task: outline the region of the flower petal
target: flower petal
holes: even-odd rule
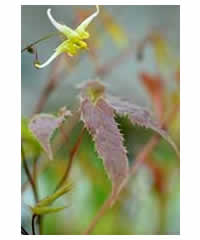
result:
[[[47,12],[48,17],[50,20],[53,26],[59,31],[64,34],[67,38],[71,38],[72,37],[77,36],[77,34],[74,30],[70,28],[65,25],[63,25],[59,23],[52,17],[51,13],[51,9],[48,9]]]
[[[91,22],[99,13],[99,7],[100,6],[96,5],[96,10],[97,8],[96,12],[83,21],[76,29],[76,32],[80,33],[85,31],[88,26]]]
[[[60,54],[57,50],[46,62],[41,65],[37,63],[36,65],[35,63],[35,67],[41,69],[39,68],[44,68],[45,67],[53,61],[59,54]]]

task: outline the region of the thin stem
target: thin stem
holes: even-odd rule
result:
[[[166,218],[167,220],[166,216],[167,210],[166,212],[167,208],[166,210],[167,205],[167,201],[166,192],[160,192],[159,199],[158,197],[160,208],[160,222],[158,231],[158,235],[165,235],[166,233]]]
[[[21,145],[21,152],[22,160],[24,167],[25,172],[27,176],[29,182],[30,182],[33,192],[35,200],[35,202],[38,202],[38,195],[36,190],[36,186],[34,181],[29,170],[28,165],[26,161],[25,153],[23,147],[22,143]]]
[[[33,175],[32,173],[33,177],[33,181],[35,185],[36,188],[37,184],[36,186],[37,180],[37,165],[39,158],[40,157],[35,157],[33,165]],[[40,236],[42,233],[42,216],[38,216],[38,220],[39,230]],[[38,191],[38,188],[37,189]]]
[[[72,163],[81,143],[84,132],[84,127],[83,127],[79,136],[75,144],[74,145],[74,146],[70,152],[69,157],[69,161],[67,167],[63,176],[56,187],[55,191],[56,191],[61,187],[68,177],[72,166]]]
[[[56,58],[50,73],[49,76],[47,83],[44,88],[40,96],[35,108],[34,113],[40,113],[43,109],[49,97],[56,89],[59,85],[60,77],[60,75],[63,70],[59,70],[61,69],[58,67],[62,58],[62,56],[60,56]],[[67,62],[69,67],[67,71],[66,72],[66,68],[65,71],[68,75],[67,74],[67,78],[72,71],[73,71],[75,64],[77,64],[80,59],[80,57],[77,61],[76,59],[74,60],[71,59],[69,60],[70,57],[65,53],[66,54],[63,54],[66,60],[68,60]],[[66,75],[65,78],[66,80]]]
[[[33,175],[32,173],[33,177],[33,180],[36,185],[37,170],[37,168],[39,157],[35,157],[34,159],[33,166]]]
[[[58,70],[57,72],[58,66],[60,62],[61,57],[58,57],[53,64],[53,66],[50,72],[48,81],[43,90],[39,99],[39,100],[36,105],[34,112],[34,114],[39,113],[41,112],[51,93],[55,90],[58,85],[58,83],[60,79],[58,75],[60,75],[59,74]]]
[[[27,50],[30,49],[37,44],[52,37],[61,34],[58,32],[53,32],[36,41],[30,44],[21,50],[21,54],[22,53]]]
[[[38,215],[38,220],[39,230],[39,234],[42,235],[43,224],[43,220],[44,216],[40,215],[39,217]]]
[[[43,90],[38,102],[37,103],[35,109],[34,114],[39,113],[41,112],[45,104],[46,103],[49,96],[53,91],[57,85],[58,80],[57,76],[58,75],[54,73],[54,72],[58,65],[59,61],[60,58],[57,58],[54,63],[51,72],[50,76],[51,76],[48,81],[46,85]]]
[[[35,235],[35,218],[38,216],[34,214],[32,217],[32,234]]]
[[[21,225],[21,234],[24,235],[29,235],[29,234]]]

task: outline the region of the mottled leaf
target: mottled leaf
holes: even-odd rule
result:
[[[114,113],[112,107],[101,97],[97,100],[95,104],[86,97],[82,100],[81,105],[81,117],[86,127],[92,136],[94,141],[96,145],[96,149],[98,153],[103,160],[104,166],[112,182],[113,192],[115,192],[119,190],[124,180],[128,174],[128,160],[126,154],[126,150],[123,145],[123,138],[120,132],[114,119]]]
[[[106,94],[104,86],[100,82],[96,81],[91,81],[82,86],[81,87],[81,105],[80,109],[81,113],[81,118],[89,132],[92,136],[95,143],[97,152],[103,160],[104,166],[108,174],[111,179],[113,188],[113,194],[117,193],[123,186],[124,181],[129,173],[127,154],[126,156],[126,150],[123,145],[123,138],[118,128],[114,118],[115,113],[121,115],[126,115],[130,120],[133,124],[137,124],[140,126],[152,129],[166,139],[174,148],[178,152],[175,145],[165,130],[161,127],[157,121],[153,120],[150,113],[145,109],[133,104],[127,102],[120,99]]]
[[[170,137],[166,131],[160,126],[159,122],[153,119],[149,111],[144,108],[140,107],[136,105],[120,99],[112,96],[108,96],[107,98],[109,103],[113,108],[116,112],[117,114],[122,115],[128,116],[128,117],[133,124],[138,124],[138,125],[143,127],[152,129],[153,130],[159,134],[166,140],[168,141],[177,153],[178,154],[179,154],[177,148],[175,144]]]
[[[59,117],[49,114],[38,114],[34,116],[31,120],[29,124],[29,127],[32,132],[38,140],[41,145],[47,153],[49,158],[49,159],[53,159],[53,156],[50,144],[50,139],[55,130],[60,126],[63,121],[65,117],[71,114],[70,112],[65,110],[66,109],[62,109]]]

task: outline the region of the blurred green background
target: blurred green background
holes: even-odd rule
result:
[[[39,111],[46,112],[55,112],[62,106],[66,106],[72,110],[77,107],[79,90],[75,87],[80,83],[97,78],[105,83],[108,91],[114,95],[128,99],[132,102],[150,109],[161,122],[168,116],[175,106],[179,106],[179,17],[179,6],[100,6],[100,14],[92,23],[89,29],[91,35],[89,44],[90,49],[73,58],[67,58],[64,54],[60,57],[58,66],[53,63],[40,71],[33,67],[33,55],[27,52],[23,53],[21,58],[22,68],[22,115],[28,118],[32,116],[33,112],[38,111],[38,103],[48,82],[55,76],[58,80],[58,84],[49,95],[45,103]],[[165,141],[161,140],[148,156],[145,162],[131,179],[128,185],[113,208],[107,211],[95,228],[93,234],[180,234],[179,161],[175,153]],[[111,184],[103,167],[102,160],[97,156],[93,142],[89,134],[85,132],[81,145],[76,155],[70,176],[70,180],[74,183],[73,190],[55,203],[61,205],[66,203],[70,206],[61,212],[47,215],[43,219],[43,234],[81,234],[92,220],[111,191]],[[56,132],[53,142],[54,161],[49,161],[45,153],[39,153],[25,142],[24,147],[29,168],[33,171],[37,158],[37,187],[40,199],[52,193],[57,183],[63,174],[69,159],[69,154],[80,133],[83,124],[79,123],[75,125],[71,132],[67,143],[59,141],[60,133]],[[95,11],[94,6],[22,6],[22,48],[55,30],[47,18],[46,10],[50,7],[56,20],[74,28],[89,14]],[[130,165],[134,163],[137,154],[153,135],[151,130],[146,129],[131,125],[127,119],[116,118],[120,125],[120,129],[124,136]],[[22,166],[22,226],[31,233],[31,213],[28,205],[34,205],[34,198]],[[39,59],[43,62],[49,57],[60,42],[59,36],[37,44]],[[179,111],[177,110],[167,126],[172,137],[179,148],[180,143],[179,138]]]

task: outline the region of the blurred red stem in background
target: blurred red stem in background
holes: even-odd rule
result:
[[[84,233],[82,234],[86,235],[90,234],[93,230],[99,220],[102,216],[104,216],[105,213],[107,209],[111,207],[113,202],[113,197],[116,196],[112,194],[114,193],[110,194],[108,198],[107,199],[103,204],[103,205],[100,210],[99,210],[97,214],[93,219],[91,223]]]
[[[34,197],[35,199],[36,204],[38,201],[38,196],[35,183],[33,179],[29,170],[25,155],[25,154],[22,144],[21,147],[21,151],[22,161],[24,168],[25,171],[29,182],[32,188]]]
[[[58,82],[59,78],[58,78],[56,69],[58,66],[60,61],[60,57],[58,57],[53,65],[52,70],[51,70],[49,79],[47,83],[42,92],[38,102],[36,105],[35,109],[34,114],[39,113],[41,112],[51,93],[55,90],[58,85]]]
[[[69,157],[69,161],[67,167],[63,176],[56,187],[55,191],[56,191],[61,187],[68,177],[72,166],[72,163],[81,143],[84,133],[84,127],[83,127],[79,136],[75,144],[74,145],[74,146],[70,152]],[[66,137],[68,136],[63,136]],[[66,140],[67,142],[67,137]]]
[[[118,55],[114,57],[109,61],[107,61],[107,62],[96,69],[96,75],[103,78],[107,74],[112,72],[113,68],[122,63],[122,62],[133,54],[132,49],[133,46],[131,44],[130,46],[122,50],[119,55]]]

